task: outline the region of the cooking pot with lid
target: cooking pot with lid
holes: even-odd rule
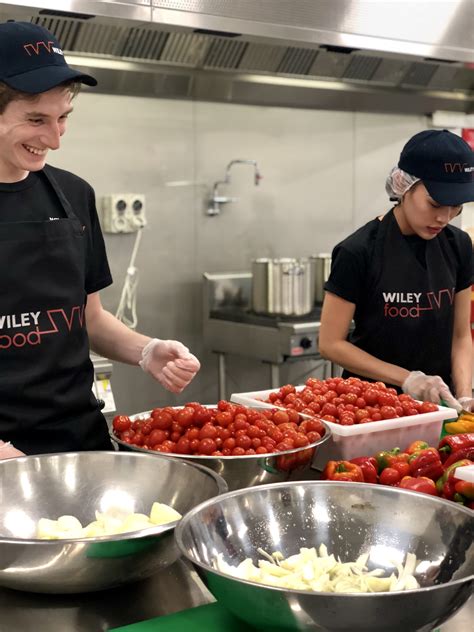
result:
[[[330,274],[332,261],[331,254],[327,253],[320,253],[317,255],[311,256],[310,259],[313,269],[314,283],[314,297],[316,303],[322,303],[324,296],[324,284],[328,279]]]
[[[294,258],[260,258],[252,261],[252,309],[257,313],[268,315],[302,316],[311,312],[314,304],[314,274],[313,267],[309,259],[305,258],[298,259]]]

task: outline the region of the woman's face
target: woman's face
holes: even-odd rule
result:
[[[408,235],[415,234],[426,240],[430,240],[437,236],[453,218],[457,216],[462,210],[462,206],[441,206],[431,197],[422,182],[418,182],[404,195],[399,205],[395,210],[395,214],[399,224],[402,234]]]

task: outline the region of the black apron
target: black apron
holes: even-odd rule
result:
[[[76,450],[111,449],[106,421],[92,392],[93,367],[89,357],[89,344],[85,321],[85,230],[50,171],[45,167],[42,173],[54,190],[64,211],[64,218],[36,222],[0,223],[0,253],[2,264],[0,278],[0,439],[11,442],[19,449],[28,454],[35,454]]]
[[[419,370],[429,375],[439,375],[447,384],[451,385],[451,352],[454,316],[454,301],[456,281],[456,261],[444,231],[433,239],[426,241],[426,269],[420,262],[402,234],[392,209],[381,221],[375,243],[372,260],[369,266],[368,290],[363,304],[357,306],[354,318],[356,326],[350,340],[353,344],[383,361],[397,365],[409,370]],[[344,372],[343,376],[349,376],[350,372]]]

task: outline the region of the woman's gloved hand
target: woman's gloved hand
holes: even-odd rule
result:
[[[142,358],[139,364],[144,371],[148,373],[158,381],[163,387],[172,392],[177,393],[181,392],[191,381],[200,368],[200,364],[197,358],[189,352],[188,348],[178,341],[170,340],[166,340],[152,339],[143,349],[142,354]]]
[[[456,409],[459,413],[461,406],[451,393],[446,383],[438,376],[429,376],[420,371],[411,371],[402,385],[403,392],[408,394],[415,399],[423,401],[428,401],[439,404],[441,399],[450,407]]]
[[[474,398],[466,397],[462,397],[458,400],[460,405],[461,405],[463,410],[470,412],[474,412]]]
[[[14,458],[16,457],[25,456],[24,453],[18,450],[9,442],[4,442],[0,440],[0,460]]]

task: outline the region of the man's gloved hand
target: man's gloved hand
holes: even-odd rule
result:
[[[8,459],[23,456],[25,456],[24,453],[18,450],[9,442],[4,442],[0,440],[0,460],[4,459]]]
[[[153,339],[143,348],[142,355],[142,359],[139,363],[142,369],[156,379],[163,387],[172,392],[177,393],[181,392],[191,381],[200,368],[200,364],[197,358],[189,352],[188,348],[178,341],[170,340],[165,340]]]
[[[461,406],[451,393],[445,382],[438,376],[429,376],[420,371],[411,371],[402,385],[403,392],[408,394],[415,399],[423,401],[428,401],[439,404],[441,399],[450,407],[456,409],[459,413]]]
[[[458,400],[460,405],[461,405],[463,410],[470,412],[474,412],[474,398],[466,397],[462,397]]]

